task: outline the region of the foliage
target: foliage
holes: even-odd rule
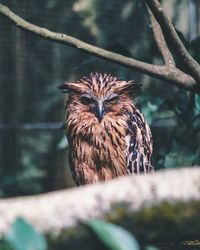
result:
[[[0,242],[0,249],[3,250],[45,250],[51,248],[45,237],[42,234],[38,233],[34,227],[23,219],[19,217],[13,224],[9,232]],[[104,245],[105,249],[110,250],[137,250],[141,249],[138,242],[133,235],[123,228],[119,226],[99,220],[92,220],[88,222],[88,225],[93,231]],[[146,245],[145,250],[159,250],[153,246]]]
[[[96,234],[99,238],[105,245],[107,249],[112,250],[139,250],[139,246],[135,238],[127,231],[121,227],[108,223],[98,220],[91,220],[88,224]]]
[[[28,223],[23,219],[22,218],[18,218],[12,226],[10,232],[5,236],[5,240],[7,241],[14,250],[46,250],[47,246],[46,239],[40,234]]]
[[[200,126],[199,96],[181,91],[179,91],[179,95],[171,94],[162,98],[149,96],[150,95],[143,96],[140,100],[143,112],[152,127],[154,142],[154,155],[155,165],[157,169],[162,168],[171,168],[185,166],[191,166],[200,164],[200,147],[198,142],[200,138],[199,130]]]

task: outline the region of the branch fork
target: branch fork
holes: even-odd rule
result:
[[[32,24],[23,19],[10,10],[7,6],[0,4],[0,13],[20,28],[27,31],[34,33],[39,36],[49,40],[71,46],[101,58],[137,71],[144,73],[148,75],[165,81],[180,88],[199,94],[200,94],[200,65],[190,56],[177,34],[173,25],[158,0],[145,0],[152,27],[154,38],[164,62],[164,66],[150,64],[103,49],[80,40],[65,34],[57,33],[41,27]],[[166,36],[170,37],[177,55],[184,63],[187,66],[188,72],[184,72],[176,67],[173,56],[170,51],[169,46],[166,41]]]

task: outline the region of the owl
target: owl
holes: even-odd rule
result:
[[[115,76],[105,73],[92,73],[88,76],[83,77],[76,82],[69,83],[65,83],[60,86],[61,91],[69,94],[65,109],[66,113],[66,120],[64,124],[70,148],[69,159],[70,167],[73,179],[78,186],[80,185],[100,182],[126,175],[132,175],[140,173],[148,173],[154,170],[151,159],[152,157],[152,137],[150,129],[144,117],[136,107],[133,101],[132,96],[136,84],[132,81],[124,81]]]

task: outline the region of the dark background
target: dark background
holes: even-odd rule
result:
[[[154,141],[154,163],[156,169],[189,166],[200,164],[200,100],[199,96],[181,90],[162,81],[153,79],[139,73],[92,56],[70,47],[45,40],[33,34],[20,30],[5,18],[0,15],[0,143],[0,197],[5,197],[34,194],[69,187],[74,185],[70,175],[67,157],[67,141],[61,128],[64,117],[64,96],[58,91],[57,86],[62,83],[76,80],[81,76],[86,75],[93,71],[109,72],[127,80],[133,79],[143,85],[142,92],[135,99],[135,103],[140,107],[152,128]],[[62,1],[9,0],[0,2],[6,5],[23,18],[30,22],[57,32],[68,34],[87,42],[146,62],[161,64],[162,62],[152,37],[151,27],[142,1],[136,0],[72,0]],[[199,18],[200,1],[181,1],[175,0],[163,2],[188,50],[198,61],[200,54],[200,46],[198,34],[200,29]],[[176,62],[181,68],[181,62]]]

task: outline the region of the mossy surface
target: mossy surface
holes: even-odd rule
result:
[[[199,234],[200,230],[200,201],[190,201],[189,203],[183,202],[176,203],[176,204],[165,202],[153,207],[145,207],[136,212],[132,211],[129,204],[114,204],[111,210],[111,212],[105,215],[104,219],[113,223],[118,224],[130,231],[137,238],[140,243],[145,245],[150,243],[159,247],[159,249],[195,249],[200,246],[200,238]],[[51,248],[48,249],[63,249],[67,247],[67,249],[79,249],[80,247],[84,250],[89,249],[94,249],[99,250],[104,248],[93,232],[89,229],[87,225],[79,224],[77,227],[62,231],[59,236],[48,236]]]
[[[64,230],[58,235],[57,236],[47,235],[47,237],[49,244],[48,250],[67,249],[74,249],[89,250],[93,249],[98,250],[105,250],[104,246],[97,237],[91,229],[86,225],[81,224],[77,226],[77,227],[66,230]]]
[[[129,230],[138,238],[143,241],[155,242],[156,241],[170,241],[177,240],[194,239],[195,237],[199,237],[200,227],[200,201],[192,201],[188,202],[180,202],[175,204],[167,202],[162,203],[156,206],[148,207],[143,208],[136,212],[129,212],[131,207],[114,206],[113,213],[108,215],[107,219],[113,223],[117,223],[121,225]]]

